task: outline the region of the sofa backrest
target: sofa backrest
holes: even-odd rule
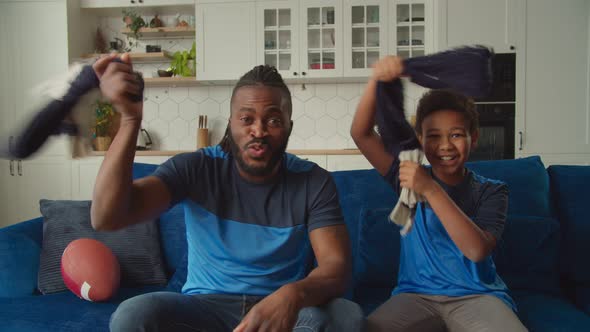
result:
[[[565,283],[572,283],[574,287],[578,285],[590,285],[590,266],[587,262],[587,255],[590,250],[590,215],[587,209],[590,202],[590,166],[571,166],[555,165],[548,168],[551,184],[552,197],[560,223],[562,231],[562,249],[560,261]]]

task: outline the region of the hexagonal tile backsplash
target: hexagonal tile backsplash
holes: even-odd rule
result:
[[[207,115],[211,144],[216,144],[221,140],[226,127],[230,109],[229,102],[232,86],[228,85],[217,85],[213,86],[169,87],[147,87],[144,96],[144,116],[142,126],[148,130],[154,143],[153,150],[195,150],[199,115]],[[357,148],[348,133],[357,106],[366,83],[316,84],[306,84],[288,84],[293,100],[293,114],[294,128],[288,145],[288,149],[336,149]],[[192,44],[193,39],[165,39],[161,40],[141,40],[132,51],[145,52],[145,44],[158,44],[166,51],[189,50]],[[98,22],[106,40],[112,40],[116,37],[126,39],[119,31],[124,26],[120,17],[104,17]],[[405,108],[408,116],[415,113],[416,102],[425,90],[409,82],[406,86]],[[157,69],[166,69],[170,63],[135,64],[135,69],[143,73],[144,77],[155,77]],[[160,16],[165,22],[172,17]]]
[[[143,127],[149,131],[154,143],[154,149],[169,150],[191,150],[196,148],[196,137],[199,115],[207,115],[211,143],[215,144],[219,142],[225,130],[229,114],[229,102],[232,86],[195,86],[193,87],[148,87],[145,95]],[[294,126],[288,149],[337,149],[356,148],[349,134],[350,126],[365,83],[321,84],[308,84],[304,86],[300,84],[288,84],[293,100],[293,116]],[[414,114],[417,100],[422,94],[421,88],[407,83],[405,103],[408,116]],[[315,95],[319,91],[321,96]]]

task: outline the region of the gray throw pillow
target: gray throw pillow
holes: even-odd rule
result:
[[[67,290],[61,275],[61,257],[64,250],[71,241],[81,238],[91,238],[100,241],[110,248],[119,261],[121,272],[121,286],[128,287],[143,285],[166,284],[167,280],[160,246],[158,225],[155,220],[135,225],[113,232],[97,232],[92,228],[90,218],[91,201],[44,200],[40,200],[40,210],[44,218],[43,227],[43,236],[38,277],[38,287],[42,294],[47,294]]]

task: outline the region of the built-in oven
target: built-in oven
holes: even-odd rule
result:
[[[479,138],[476,148],[471,151],[470,160],[474,161],[481,160],[515,159],[515,103],[477,103],[476,108],[479,114]]]
[[[492,67],[493,81],[491,90],[487,97],[481,98],[475,100],[476,104],[476,109],[479,115],[479,124],[480,132],[477,147],[471,151],[470,160],[481,160],[514,159],[515,155],[515,62],[516,54],[512,53],[508,54],[495,54],[492,60]]]

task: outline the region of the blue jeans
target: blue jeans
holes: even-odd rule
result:
[[[265,297],[258,296],[204,294],[194,295],[187,295],[171,292],[156,292],[136,296],[121,303],[116,311],[111,315],[110,330],[114,332],[123,331],[193,331],[205,332],[232,331],[253,306]],[[327,331],[355,332],[363,329],[365,319],[361,309],[356,303],[339,298],[319,307],[306,307],[300,311],[293,331]]]

